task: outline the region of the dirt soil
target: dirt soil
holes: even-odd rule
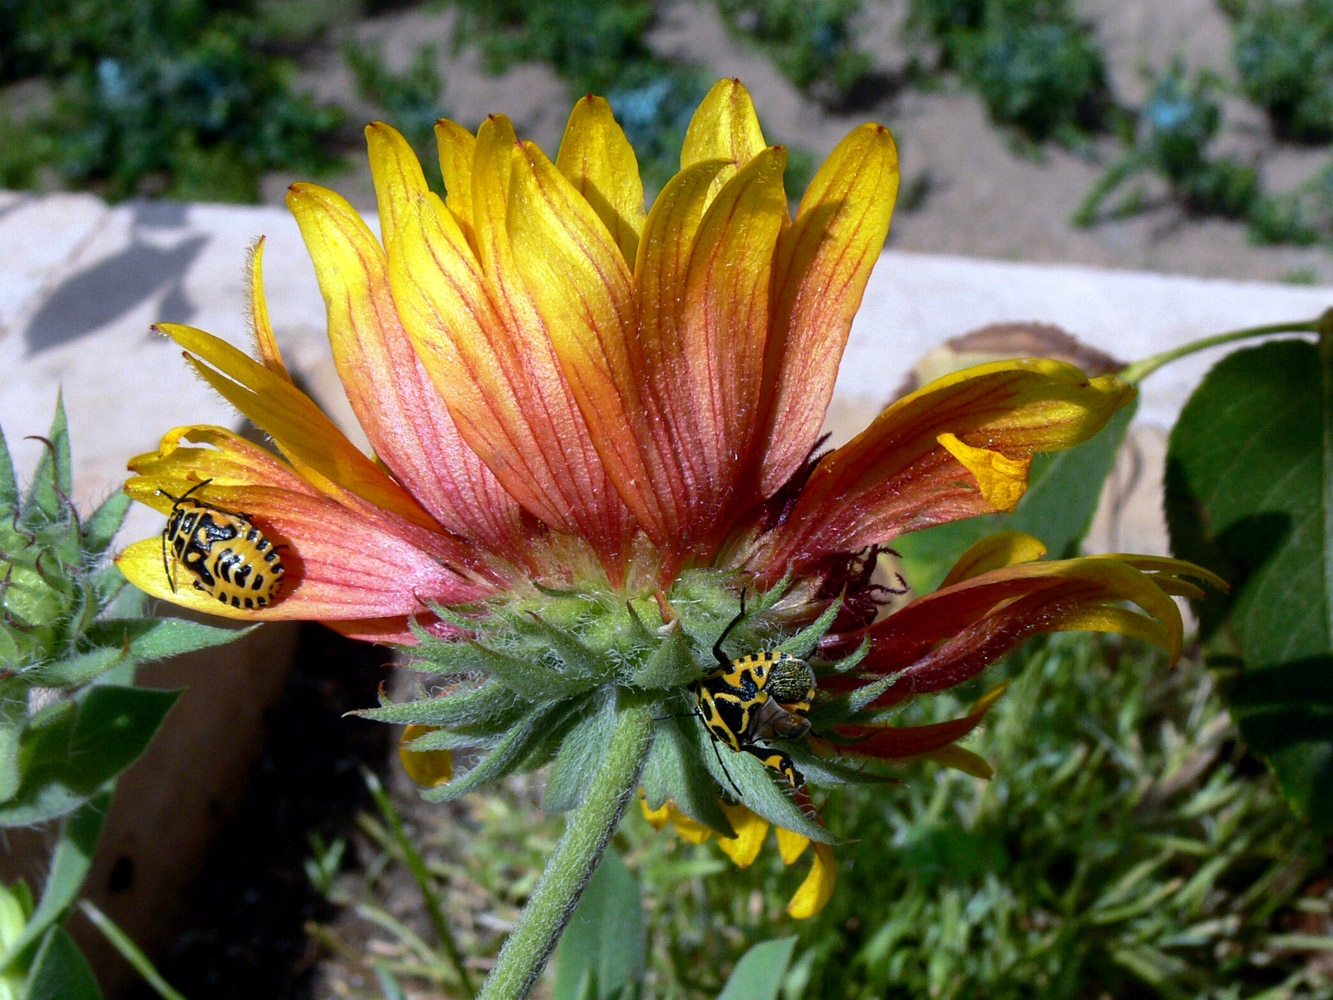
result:
[[[1163,199],[1141,215],[1077,230],[1067,220],[1121,146],[1108,136],[1081,154],[1050,145],[1035,151],[990,124],[980,100],[948,77],[930,94],[902,83],[910,55],[898,35],[907,0],[867,0],[860,45],[873,55],[877,87],[869,88],[862,106],[835,114],[794,89],[758,51],[728,34],[712,5],[691,0],[663,0],[650,44],[662,54],[703,65],[717,77],[736,76],[750,88],[769,139],[805,147],[820,161],[849,130],[869,119],[889,125],[899,145],[904,188],[922,192],[915,205],[900,206],[888,242],[899,249],[1025,261],[1071,263],[1208,276],[1333,284],[1333,253],[1318,247],[1264,247],[1250,243],[1243,223],[1189,218]],[[472,128],[493,111],[510,115],[521,134],[554,153],[572,102],[562,83],[542,65],[521,65],[499,76],[486,76],[475,50],[451,55],[454,14],[422,8],[398,11],[350,25],[345,35],[383,52],[391,67],[401,71],[423,46],[436,45],[446,114]],[[1190,70],[1207,67],[1232,82],[1229,24],[1214,0],[1082,0],[1081,9],[1105,47],[1113,93],[1131,107],[1145,98],[1150,77],[1181,55]],[[1262,113],[1238,98],[1223,102],[1227,128],[1215,150],[1259,165],[1265,183],[1274,191],[1288,190],[1329,161],[1329,149],[1293,147],[1273,140]],[[349,108],[351,122],[377,112],[358,97],[337,45],[330,45],[306,67],[303,84]],[[368,168],[358,166],[329,183],[363,209],[374,211],[374,198]],[[272,177],[265,196],[278,203],[292,178]]]

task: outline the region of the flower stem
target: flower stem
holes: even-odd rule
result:
[[[618,824],[634,790],[650,744],[652,702],[634,699],[622,692],[615,727],[601,764],[580,806],[570,816],[564,833],[539,882],[482,987],[478,1000],[523,1000],[542,971]]]
[[[1137,383],[1161,367],[1173,361],[1205,349],[1240,340],[1256,337],[1287,333],[1317,333],[1320,325],[1333,311],[1329,310],[1323,317],[1299,322],[1285,322],[1242,329],[1199,339],[1130,364],[1119,373],[1120,379],[1132,383]]]

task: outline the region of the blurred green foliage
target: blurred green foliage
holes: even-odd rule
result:
[[[128,4],[110,0],[8,0],[0,5],[0,80],[11,81],[37,73],[46,78],[54,92],[50,108],[23,121],[9,120],[6,139],[23,144],[0,159],[3,184],[31,182],[40,164],[50,165],[65,184],[90,188],[113,199],[144,193],[197,200],[256,200],[262,173],[273,168],[316,174],[333,163],[325,148],[342,115],[290,90],[295,66],[278,55],[277,42],[247,1],[207,3],[202,0],[148,0]]]
[[[718,9],[729,29],[738,35],[752,39],[766,52],[777,67],[793,84],[828,106],[842,105],[865,78],[870,68],[870,57],[856,45],[856,23],[862,7],[862,0],[717,0]]]
[[[389,68],[383,52],[347,41],[342,48],[343,56],[352,73],[360,96],[384,109],[385,120],[403,133],[427,164],[434,159],[434,125],[438,118],[448,115],[442,101],[445,85],[437,70],[437,51],[432,45],[419,49],[402,73]],[[435,171],[427,171],[428,178],[433,180]]]
[[[1095,223],[1107,198],[1133,178],[1150,177],[1165,183],[1170,198],[1194,215],[1245,219],[1262,194],[1257,171],[1251,166],[1211,155],[1211,147],[1223,123],[1216,78],[1206,72],[1188,76],[1179,60],[1157,79],[1139,114],[1139,126],[1129,149],[1107,169],[1073,215],[1074,224],[1085,226]],[[1136,188],[1112,212],[1121,216],[1143,210],[1149,203],[1149,195],[1141,188]]]
[[[1090,133],[1101,129],[1112,106],[1103,50],[1090,28],[1077,20],[1067,0],[910,0],[906,24],[909,35],[935,45],[937,68],[956,70],[963,82],[979,94],[994,122],[1014,127],[1036,142],[1052,139],[1067,145],[1081,145]]]
[[[1243,5],[1234,29],[1233,54],[1243,94],[1267,112],[1274,131],[1280,138],[1315,144],[1333,139],[1333,0],[1251,0]]]
[[[811,920],[793,922],[782,910],[811,864],[808,856],[784,868],[771,835],[754,866],[740,871],[711,843],[690,846],[670,831],[655,832],[632,808],[615,840],[642,885],[650,949],[641,996],[715,997],[740,956],[756,942],[798,933],[795,957],[780,997],[875,1000],[888,996],[1058,1000],[1102,996],[1315,998],[1333,994],[1333,900],[1318,880],[1328,847],[1289,811],[1267,770],[1245,753],[1204,669],[1189,661],[1168,672],[1159,655],[1132,644],[1073,636],[1047,640],[992,670],[1017,676],[970,745],[997,766],[990,783],[931,765],[910,766],[904,784],[819,796],[824,821],[847,841],[836,847],[840,881],[828,909]],[[500,942],[493,923],[511,918],[534,882],[561,822],[513,799],[513,789],[428,826],[418,841],[466,955],[493,954]],[[387,838],[376,834],[361,887],[345,879],[338,895],[368,901],[401,879]],[[401,976],[447,981],[443,955],[403,938],[413,958],[394,967]],[[904,712],[904,725],[957,716],[975,692],[912,703]],[[417,816],[428,816],[410,794],[399,806]],[[360,904],[393,938],[393,924]]]

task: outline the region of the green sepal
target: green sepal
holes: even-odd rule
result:
[[[537,661],[530,662],[489,647],[472,638],[441,640],[410,619],[409,627],[421,642],[415,651],[421,670],[432,673],[482,673],[503,684],[521,697],[529,701],[541,701],[575,695],[587,691],[588,683],[572,681]]]
[[[500,742],[465,774],[444,785],[422,792],[423,798],[431,802],[451,801],[515,772],[529,757],[538,746],[548,741],[583,699],[572,702],[545,702],[536,706],[513,724]]]
[[[840,598],[830,604],[816,620],[796,634],[777,645],[776,651],[803,659],[808,659],[819,642],[831,627],[842,606],[842,600]]]
[[[645,663],[626,678],[627,683],[636,687],[648,689],[664,689],[684,687],[699,678],[700,670],[690,642],[682,630],[678,628],[658,642]]]
[[[102,1000],[103,995],[86,959],[66,931],[58,926],[50,929],[39,947],[28,975],[23,994],[24,1000]]]
[[[38,514],[47,522],[62,521],[71,508],[68,499],[72,492],[71,461],[67,422],[62,396],[58,394],[55,413],[47,439],[48,444],[39,460],[24,504],[23,523],[30,526],[39,523]]]
[[[791,798],[789,789],[753,755],[718,746],[716,756],[709,748],[701,753],[704,764],[712,774],[719,788],[731,793],[738,789],[742,804],[774,824],[804,835],[815,841],[835,843],[836,839],[830,831],[809,818]],[[700,725],[700,739],[715,743],[712,736]]]
[[[602,688],[594,696],[594,701],[600,701],[599,705],[586,712],[575,722],[562,742],[551,766],[540,807],[547,812],[564,812],[579,806],[607,750],[615,727],[617,701],[613,688]]]
[[[155,660],[222,645],[235,641],[250,633],[258,626],[239,627],[211,625],[179,618],[161,618],[157,619],[113,619],[94,622],[87,631],[88,640],[99,645],[123,647],[134,660],[142,662]]]
[[[118,490],[107,497],[103,502],[84,522],[82,528],[83,546],[85,554],[95,560],[103,556],[123,523],[132,502],[128,494]]]
[[[567,632],[549,624],[536,613],[531,611],[525,614],[501,616],[519,633],[528,639],[549,647],[565,667],[560,673],[566,680],[582,689],[604,678],[606,670],[597,654]]]
[[[89,579],[91,597],[101,607],[105,608],[126,592],[128,582],[117,565],[110,563],[93,572]],[[147,612],[147,595],[136,587],[129,590],[138,598],[135,607],[118,607],[114,612],[125,617],[140,617]]]
[[[492,680],[470,690],[401,703],[389,702],[386,695],[379,708],[357,710],[346,714],[391,724],[439,726],[468,726],[477,727],[489,725],[521,708],[523,704],[515,693],[497,681]]]
[[[866,658],[872,647],[871,640],[867,634],[855,652],[835,662],[827,664],[828,668],[837,674],[846,674],[854,669]]]
[[[901,678],[901,672],[896,672],[856,689],[847,697],[847,712],[849,717],[861,712],[878,698],[899,682]]]
[[[105,672],[124,659],[128,653],[124,648],[116,646],[100,646],[85,652],[72,655],[25,670],[22,675],[30,683],[36,686],[59,688],[76,687],[86,684]]]
[[[663,701],[663,715],[658,716],[650,750],[641,777],[645,800],[650,809],[657,809],[670,799],[682,813],[709,827],[720,836],[731,838],[735,834],[719,804],[719,789],[702,765],[698,732],[702,728],[693,715],[675,717],[665,715],[673,705],[670,699]]]
[[[487,750],[498,746],[503,737],[503,731],[482,733],[470,732],[460,729],[439,729],[421,735],[403,745],[412,752],[421,752],[441,750],[480,749]],[[516,718],[522,718],[520,713]]]
[[[788,744],[781,745],[807,780],[819,786],[834,785],[867,785],[902,784],[902,778],[872,772],[837,759],[831,759],[816,754],[804,743],[794,741]]]
[[[19,495],[16,476],[10,451],[2,428],[0,428],[0,517],[5,521],[11,520],[18,507]]]

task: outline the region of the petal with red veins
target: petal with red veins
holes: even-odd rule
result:
[[[621,127],[616,123],[609,104],[604,98],[588,95],[576,102],[565,130],[556,160],[556,166],[599,216],[630,267],[636,259],[638,242],[646,217],[644,193],[636,156]]]
[[[862,433],[818,462],[790,515],[769,541],[765,576],[780,577],[786,564],[798,565],[831,553],[854,551],[930,525],[994,511],[975,472],[939,440],[952,434],[961,445],[1006,456],[1015,462],[988,465],[997,479],[990,484],[1010,499],[1018,464],[1034,452],[1059,450],[1084,441],[1100,430],[1114,413],[1134,397],[1135,388],[1109,375],[1090,380],[1074,367],[1046,359],[1024,359],[979,366],[938,380],[890,406]],[[984,460],[972,456],[969,463],[980,468]],[[1008,485],[996,485],[1002,476],[1009,476]]]
[[[116,561],[128,580],[151,595],[208,613],[254,620],[344,620],[405,615],[424,610],[423,602],[462,603],[489,595],[495,587],[466,577],[420,546],[431,539],[404,522],[392,523],[387,516],[377,523],[322,496],[311,496],[263,486],[221,487],[209,485],[191,496],[228,511],[242,511],[277,548],[286,573],[274,604],[258,610],[235,609],[179,579],[174,593],[164,568],[161,536],[133,543]],[[154,480],[136,480],[126,490],[149,503]]]
[[[353,408],[377,455],[442,526],[512,558],[521,551],[523,534],[518,506],[460,437],[445,404],[426,371],[402,325],[391,293],[386,256],[366,225],[343,199],[321,188],[295,184],[287,198],[312,256],[328,308],[328,326],[335,362]],[[369,128],[372,167],[380,196],[382,223],[387,237],[426,185],[414,155],[397,133],[382,125]]]
[[[771,496],[805,461],[822,425],[853,317],[859,307],[867,280],[886,238],[899,180],[896,146],[884,127],[868,123],[847,135],[817,172],[802,200],[795,219],[780,239],[774,271],[775,302],[767,354],[765,384],[770,389],[765,404],[767,441],[760,485],[762,496]]]
[[[696,110],[687,129],[681,155],[682,171],[702,162],[714,160],[725,161],[705,196],[709,201],[731,177],[752,158],[765,149],[766,145],[750,95],[744,86],[736,79],[724,79],[715,84]]]

